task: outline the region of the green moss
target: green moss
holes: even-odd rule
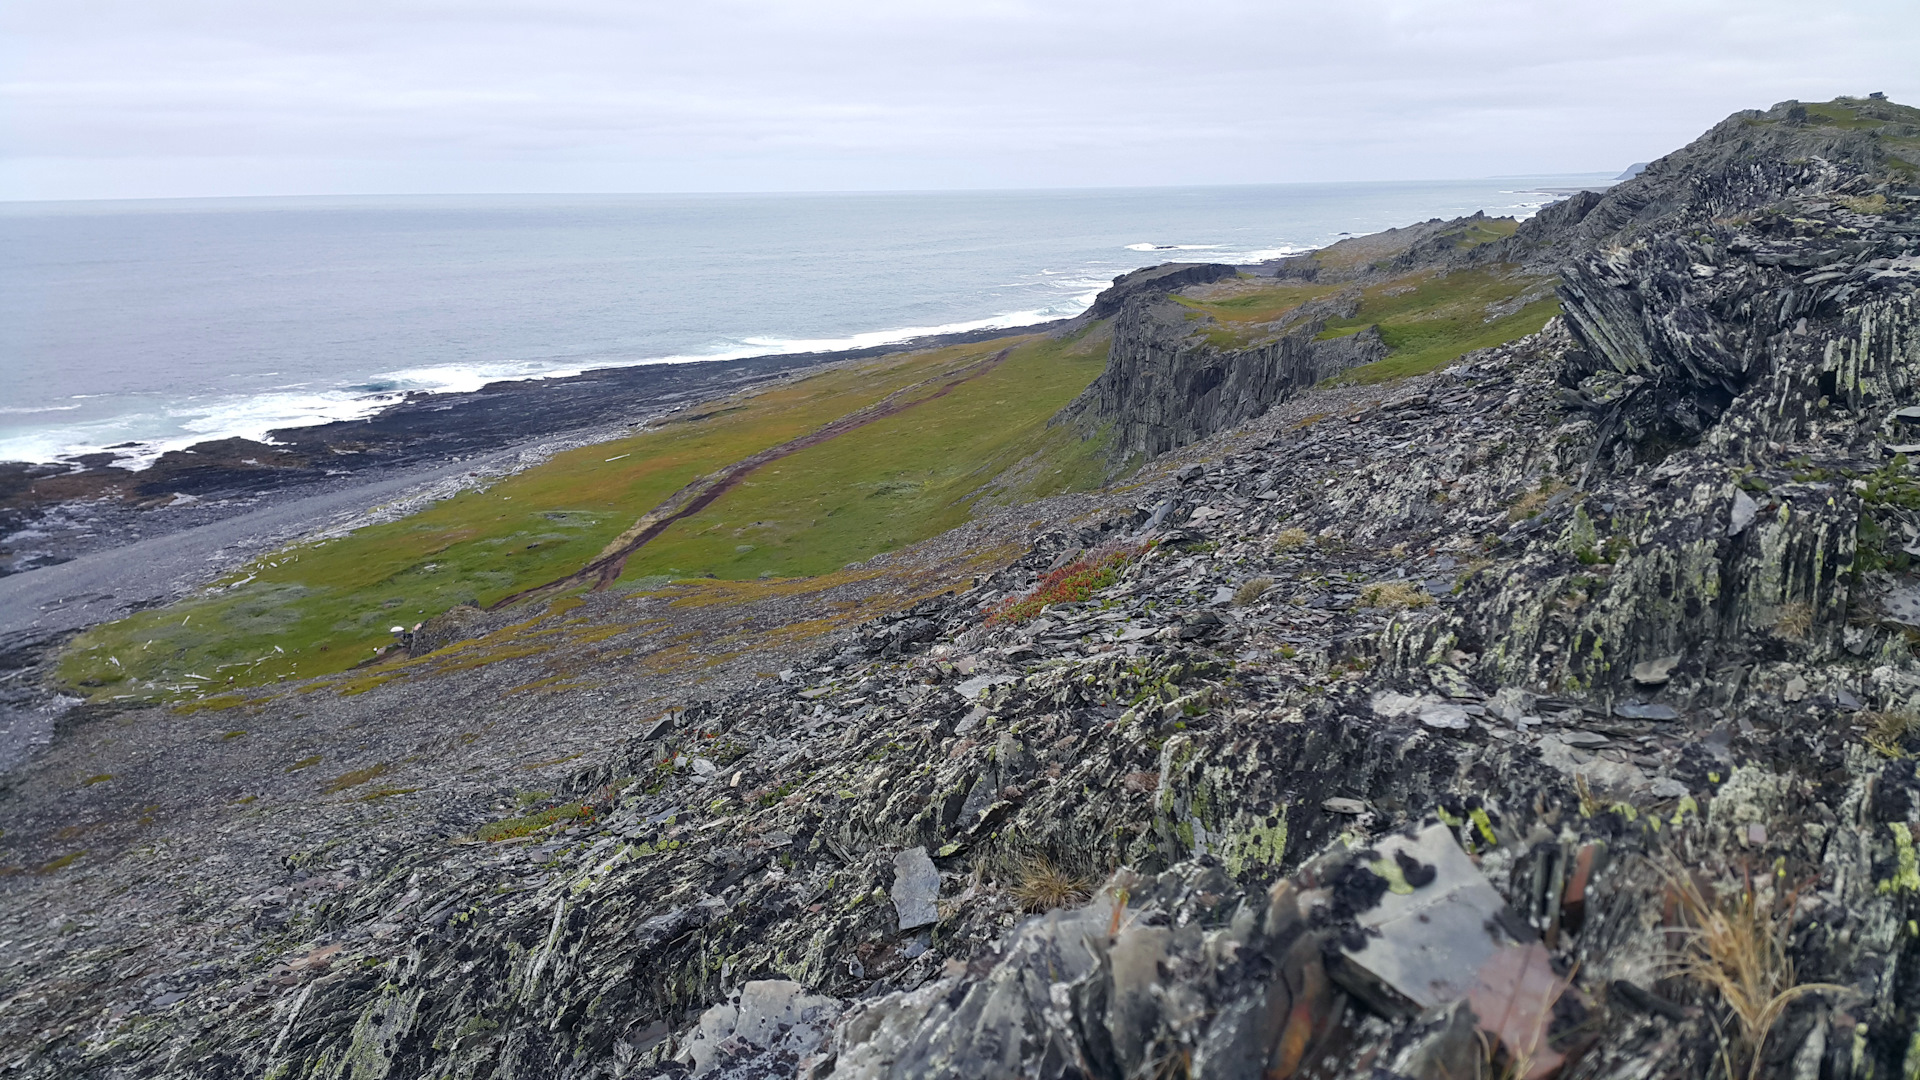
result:
[[[470,1019],[457,1030],[455,1038],[461,1038],[471,1035],[496,1030],[500,1026],[498,1022],[490,1019],[476,1016]]]
[[[1190,310],[1189,318],[1199,321],[1198,333],[1213,346],[1229,350],[1242,349],[1272,335],[1271,323],[1294,311],[1308,301],[1336,294],[1343,286],[1291,283],[1273,283],[1242,289],[1225,296],[1198,298],[1175,294],[1170,299]]]
[[[959,526],[985,505],[1008,505],[1064,490],[1086,490],[1105,480],[1099,440],[1079,440],[1066,426],[1049,427],[1047,422],[1105,368],[1109,339],[1091,333],[1071,340],[1036,339],[1016,346],[1005,362],[984,376],[957,385],[945,396],[772,463],[703,512],[675,524],[628,562],[626,577],[711,572],[722,578],[749,580],[768,572],[779,577],[817,575]]]
[[[1469,814],[1469,818],[1477,831],[1481,839],[1487,847],[1497,846],[1498,840],[1493,828],[1488,812],[1483,808],[1473,808]]]
[[[494,822],[483,826],[474,833],[477,840],[490,843],[523,837],[553,826],[591,817],[591,808],[584,804],[564,804],[535,813]]]
[[[388,772],[390,767],[386,762],[341,774],[324,785],[321,790],[323,794],[334,794],[370,781]]]
[[[1285,859],[1289,834],[1286,817],[1283,809],[1277,813],[1273,824],[1258,823],[1230,839],[1223,861],[1229,873],[1237,878],[1247,870],[1279,867]]]
[[[1400,895],[1408,895],[1414,891],[1414,887],[1406,880],[1404,872],[1395,860],[1381,859],[1368,864],[1368,870],[1387,881],[1389,892]]]
[[[54,873],[64,869],[89,853],[85,850],[80,850],[57,857],[41,865],[35,872],[42,875]]]

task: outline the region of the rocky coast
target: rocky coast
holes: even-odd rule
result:
[[[1604,194],[1575,195],[1529,222],[1438,221],[1242,273],[1180,266],[1121,279],[1072,334],[1112,333],[1104,370],[1052,423],[1101,447],[1112,483],[981,508],[959,529],[814,577],[598,587],[446,610],[380,664],[159,703],[98,701],[76,710],[61,737],[7,777],[0,938],[0,1067],[19,1077],[1171,1077],[1887,1078],[1920,1070],[1920,474],[1920,110],[1844,98],[1738,114]]]

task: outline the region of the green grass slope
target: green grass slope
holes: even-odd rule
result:
[[[774,463],[697,515],[680,522],[628,561],[629,579],[661,574],[745,578],[819,573],[939,533],[965,519],[976,498],[1042,495],[1099,484],[1098,447],[1045,422],[1092,381],[1106,362],[1106,337],[1090,333],[1072,341],[1016,337],[853,363],[763,391],[701,406],[643,434],[577,449],[480,491],[463,493],[400,520],[273,553],[194,597],[87,631],[69,646],[58,669],[62,683],[94,699],[173,699],[343,671],[368,658],[394,625],[411,625],[467,600],[485,604],[576,571],[648,511],[695,478],[807,433],[904,388],[918,404],[886,419]],[[935,398],[947,376],[1011,346],[1010,356],[994,370]],[[991,487],[1016,464],[1013,491]]]
[[[1004,364],[939,399],[769,464],[704,512],[678,522],[628,561],[625,578],[711,573],[724,578],[809,576],[943,532],[964,522],[980,499],[1000,502],[1098,486],[1103,468],[1095,441],[1080,442],[1065,428],[1048,429],[1047,421],[1099,374],[1107,359],[1106,342],[1039,340],[1019,346]],[[1033,476],[1004,489],[995,481],[1035,453],[1047,460]]]
[[[1349,384],[1373,384],[1435,371],[1471,351],[1499,345],[1539,331],[1560,308],[1551,290],[1552,278],[1514,273],[1510,268],[1492,267],[1442,273],[1422,272],[1367,287],[1353,317],[1329,321],[1320,336],[1324,340],[1375,326],[1390,351],[1386,359],[1349,370],[1332,381]]]

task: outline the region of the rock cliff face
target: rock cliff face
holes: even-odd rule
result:
[[[1131,466],[1254,419],[1277,402],[1351,369],[1385,359],[1391,350],[1375,326],[1336,334],[1325,333],[1329,319],[1353,318],[1366,291],[1411,291],[1419,283],[1451,271],[1491,267],[1524,277],[1549,277],[1583,217],[1599,197],[1583,191],[1514,229],[1511,221],[1492,222],[1481,214],[1452,221],[1436,220],[1342,242],[1327,250],[1250,268],[1175,265],[1136,272],[1116,280],[1084,317],[1112,319],[1113,343],[1107,370],[1057,420],[1088,432],[1108,427],[1115,464]],[[1322,287],[1272,320],[1221,340],[1176,294],[1235,278],[1247,281],[1303,282]]]
[[[1886,1078],[1920,1070],[1920,657],[1920,480],[1908,462],[1920,406],[1920,198],[1898,156],[1913,109],[1856,102],[1838,134],[1812,105],[1737,116],[1670,161],[1513,239],[1565,257],[1564,322],[1392,387],[1315,388],[1324,359],[1289,335],[1231,359],[1179,353],[1164,291],[1119,299],[1115,335],[1142,341],[1101,399],[1141,453],[1194,441],[1071,521],[1037,521],[1022,555],[968,588],[876,620],[779,680],[641,722],[515,829],[447,822],[447,841],[355,835],[297,854],[226,953],[172,969],[40,918],[56,886],[19,887],[0,1031],[15,1075],[253,1077],[1273,1077]],[[172,926],[132,872],[95,901],[99,918]],[[1195,399],[1159,415],[1145,406],[1173,391]]]
[[[1371,329],[1326,341],[1316,340],[1328,313],[1339,308],[1321,305],[1274,341],[1254,348],[1227,351],[1194,336],[1182,320],[1184,309],[1160,296],[1144,294],[1113,303],[1113,342],[1107,369],[1056,422],[1073,422],[1086,429],[1111,423],[1115,459],[1150,459],[1261,415],[1276,402],[1350,368],[1385,357],[1386,347]]]

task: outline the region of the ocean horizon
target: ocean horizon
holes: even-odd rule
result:
[[[1446,181],[1074,190],[668,195],[516,195],[257,197],[0,204],[0,460],[54,462],[108,450],[131,468],[197,442],[366,416],[412,393],[468,391],[498,380],[564,376],[595,368],[865,348],[945,333],[1036,324],[1077,315],[1120,273],[1169,260],[1252,263],[1314,249],[1340,239],[1438,217],[1531,215],[1563,189],[1603,178],[1581,174]]]

